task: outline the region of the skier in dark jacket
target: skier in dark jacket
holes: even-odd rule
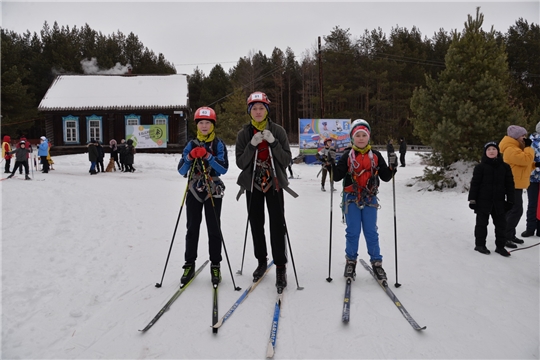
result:
[[[20,141],[16,149],[9,152],[7,154],[11,155],[15,154],[16,160],[15,165],[12,172],[8,177],[8,179],[13,177],[15,173],[18,168],[23,168],[24,166],[25,172],[25,180],[32,180],[29,176],[28,154],[30,153],[30,149],[27,149],[26,146],[27,145],[26,141]]]
[[[350,135],[352,147],[345,150],[337,164],[333,168],[334,181],[343,181],[343,190],[342,209],[346,222],[346,246],[345,251],[346,263],[344,275],[345,277],[354,279],[359,246],[360,233],[363,232],[374,273],[380,282],[386,281],[387,277],[382,265],[382,256],[380,252],[379,239],[377,224],[377,214],[379,207],[377,195],[379,186],[379,180],[390,181],[396,171],[392,166],[388,167],[381,154],[370,146],[371,127],[368,122],[362,119],[357,119],[351,125]]]
[[[216,115],[215,111],[209,107],[201,107],[195,111],[194,118],[197,128],[197,138],[190,141],[183,150],[183,154],[178,166],[178,170],[181,175],[189,175],[189,190],[186,196],[187,224],[184,273],[181,279],[181,284],[186,284],[193,278],[195,271],[195,264],[198,254],[199,235],[203,209],[204,209],[208,238],[209,255],[211,263],[211,278],[214,285],[219,284],[221,280],[220,263],[222,259],[221,250],[222,244],[220,219],[225,186],[219,176],[225,174],[228,169],[228,157],[226,145],[215,133]]]
[[[483,254],[491,254],[486,246],[487,228],[490,216],[492,217],[495,228],[495,238],[496,252],[503,256],[510,256],[510,254],[505,248],[506,238],[505,234],[506,226],[506,212],[511,209],[514,203],[514,182],[511,167],[503,161],[497,142],[489,142],[484,145],[484,152],[480,164],[476,165],[474,169],[468,198],[469,202],[469,206],[476,214],[476,223],[474,232],[475,236],[475,250]]]
[[[264,229],[265,221],[264,207],[266,202],[270,226],[270,239],[273,259],[276,266],[276,286],[279,291],[287,286],[286,271],[286,249],[283,190],[297,196],[289,187],[286,170],[292,158],[286,131],[268,118],[270,101],[265,93],[255,92],[248,97],[247,104],[251,121],[238,132],[236,142],[236,164],[241,170],[237,183],[240,187],[239,197],[245,190],[248,213],[248,217],[251,228],[255,256],[258,261],[258,266],[253,274],[254,282],[263,276],[267,267],[267,249]]]
[[[98,156],[96,166],[96,170],[99,174],[99,172],[104,172],[104,157],[105,155],[103,147],[99,141],[96,141],[96,148],[98,152]]]
[[[331,171],[332,165],[335,161],[336,156],[336,152],[334,147],[332,147],[332,139],[327,137],[324,141],[324,147],[315,155],[317,160],[321,162],[322,169],[321,170],[322,175],[321,180],[321,191],[325,191],[325,183],[328,171]],[[330,190],[335,191],[332,181],[330,181]]]

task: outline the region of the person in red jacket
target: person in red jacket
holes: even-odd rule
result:
[[[5,169],[4,173],[10,173],[10,165],[12,156],[8,153],[12,150],[11,147],[11,139],[9,135],[5,135],[3,139],[2,148],[2,156],[5,160]]]

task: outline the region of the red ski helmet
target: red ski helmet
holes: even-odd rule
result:
[[[262,103],[265,107],[268,113],[270,111],[269,108],[270,101],[265,93],[257,91],[249,95],[247,102],[248,107],[247,109],[247,113],[250,114],[252,108],[255,103]]]
[[[216,121],[216,114],[215,112],[212,108],[208,107],[200,107],[195,111],[194,118],[196,124],[199,120],[208,120],[214,123],[215,125]]]

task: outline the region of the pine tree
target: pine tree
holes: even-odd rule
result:
[[[512,124],[526,126],[526,120],[522,109],[511,106],[508,94],[510,75],[504,46],[497,43],[494,30],[487,32],[482,31],[483,16],[477,7],[476,18],[468,17],[463,34],[454,32],[452,41],[445,59],[446,66],[437,81],[426,75],[426,87],[415,89],[411,102],[411,108],[416,117],[411,118],[415,128],[415,132],[425,144],[430,144],[442,160],[442,165],[447,166],[459,160],[478,160],[484,143],[493,140],[499,142],[506,133],[507,127]]]

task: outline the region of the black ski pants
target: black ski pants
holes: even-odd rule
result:
[[[272,188],[265,193],[256,189],[253,192],[247,191],[246,196],[249,220],[253,241],[255,257],[260,261],[264,261],[268,254],[264,229],[265,225],[265,215],[264,206],[265,202],[269,214],[270,238],[273,259],[276,266],[284,265],[287,263],[286,250],[283,191],[276,191]]]
[[[526,230],[533,233],[540,233],[540,221],[537,220],[537,215],[538,195],[539,191],[540,183],[536,182],[531,182],[527,190],[528,200],[527,210],[526,215]]]
[[[212,199],[208,198],[202,204],[189,190],[186,199],[187,227],[186,238],[185,263],[194,263],[197,258],[200,229],[202,218],[202,213],[204,208],[205,219],[207,228],[210,260],[212,264],[220,264],[222,259],[221,252],[221,239],[220,218],[222,203],[222,198],[214,198],[214,207],[212,204]],[[206,196],[206,193],[201,194]]]
[[[521,218],[523,214],[523,189],[514,189],[514,204],[512,208],[506,214],[506,223],[507,221],[506,230],[506,240],[513,240],[516,236],[516,228],[519,223]]]
[[[474,232],[475,238],[475,246],[486,246],[486,240],[488,232],[489,217],[491,215],[495,229],[495,243],[496,247],[504,247],[506,242],[506,236],[505,232],[506,228],[506,218],[504,213],[500,214],[477,212],[476,217],[476,223]]]
[[[25,170],[25,174],[28,175],[29,173],[29,168],[28,161],[26,160],[24,161],[17,161],[16,160],[15,165],[12,171],[12,175],[14,175],[16,173],[17,169],[21,168],[22,171],[23,166]]]

